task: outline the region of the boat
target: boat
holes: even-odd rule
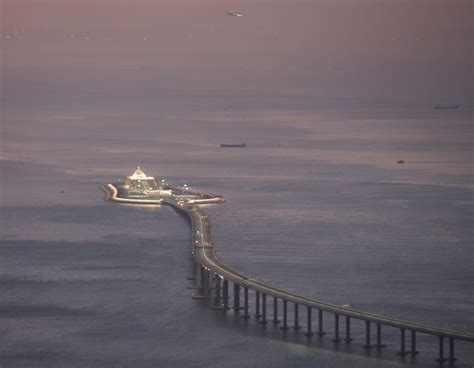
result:
[[[233,12],[227,11],[226,14],[230,16],[241,17],[243,16],[243,14],[239,12]]]
[[[242,148],[246,147],[246,143],[234,144],[225,144],[222,143],[221,142],[220,147],[227,148]]]
[[[402,164],[406,162],[403,160],[398,160],[397,162],[398,164]]]
[[[435,104],[433,107],[433,109],[437,110],[448,109],[457,109],[461,106],[457,105],[445,105]]]

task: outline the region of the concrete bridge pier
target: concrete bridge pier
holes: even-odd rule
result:
[[[207,273],[204,267],[202,265],[201,267],[201,271],[200,275],[201,283],[201,288],[202,294],[203,296],[207,296],[208,289],[206,281],[207,277]]]
[[[233,306],[233,310],[237,312],[238,311],[240,310],[240,286],[239,284],[234,282],[233,291],[234,291]]]
[[[280,320],[278,318],[278,299],[277,297],[273,297],[273,318],[272,323],[276,325],[276,324],[280,323]]]
[[[317,335],[321,337],[325,335],[325,333],[323,329],[323,311],[320,309],[318,309],[318,331]]]
[[[450,359],[444,357],[444,337],[445,336],[441,335],[439,337],[439,358],[436,360],[441,363],[442,363]]]
[[[412,330],[411,333],[411,351],[410,349],[409,354],[413,355],[417,355],[419,353],[416,349],[416,331]]]
[[[304,334],[309,337],[310,337],[314,335],[314,333],[312,333],[312,308],[308,306],[307,307],[307,332]]]
[[[219,308],[222,306],[221,287],[221,279],[219,275],[215,273],[213,277],[213,288],[212,286],[213,292],[213,297],[210,299],[212,300],[211,305],[214,308]]]
[[[454,355],[454,338],[450,337],[449,340],[449,356],[447,359],[444,355],[444,340],[445,336],[441,335],[439,337],[439,356],[436,360],[441,363],[446,362],[444,361],[449,361],[451,366],[457,359]]]
[[[451,365],[453,363],[458,359],[454,357],[454,340],[451,336],[449,339],[449,358],[444,357],[444,340],[445,336],[441,335],[439,337],[439,357],[435,360],[441,363],[448,361],[449,361]]]
[[[404,356],[408,353],[406,352],[405,347],[405,328],[400,328],[400,350],[398,353],[399,355]]]
[[[376,325],[376,343],[375,347],[378,349],[386,347],[386,345],[381,343],[381,325],[382,324],[378,323]]]
[[[341,340],[339,336],[339,314],[335,313],[334,315],[335,321],[335,328],[334,326],[335,334],[334,338],[332,341],[336,343],[336,344],[340,342],[341,342]]]
[[[289,329],[287,322],[287,300],[283,300],[283,324],[280,328],[285,331]]]
[[[255,295],[256,297],[256,311],[255,318],[257,318],[257,319],[261,318],[260,309],[260,292],[256,291]]]
[[[345,321],[345,326],[346,332],[344,340],[347,343],[351,342],[353,340],[351,337],[351,324],[350,317],[348,316],[346,316]]]
[[[264,325],[266,325],[268,322],[266,318],[266,299],[267,295],[263,293],[262,294],[262,311],[260,323]]]
[[[209,299],[210,300],[213,293],[214,293],[213,282],[213,274],[211,270],[206,270],[205,274],[205,278],[206,284],[207,295],[206,295]]]
[[[196,281],[197,272],[197,268],[198,264],[195,260],[192,264],[193,264],[192,271],[192,275],[194,276],[188,277],[188,280]]]
[[[214,281],[215,274],[213,271],[209,270],[207,272],[207,279],[209,291],[209,296],[211,297],[214,293],[215,282]]]
[[[248,295],[248,287],[246,286],[244,286],[244,313],[242,316],[242,318],[248,319],[250,316],[248,312],[249,312]]]
[[[222,288],[223,294],[222,299],[223,297],[223,308],[224,310],[228,310],[229,308],[229,299],[228,280],[224,279]]]
[[[202,265],[198,264],[196,266],[196,278],[195,276],[196,284],[196,290],[201,293],[202,293],[203,283],[203,277],[202,272],[203,274],[203,269]]]
[[[301,327],[299,324],[299,306],[296,302],[294,305],[294,324],[293,328],[296,332],[297,331],[302,328]]]
[[[458,359],[454,357],[454,340],[451,336],[449,339],[449,356],[448,360],[449,360],[451,364],[455,362]]]
[[[371,334],[370,321],[365,321],[366,327],[366,343],[364,346],[365,349],[370,349],[372,348],[371,341]]]
[[[203,270],[202,276],[203,274],[203,294],[206,298],[210,299],[211,291],[211,272],[205,268]]]

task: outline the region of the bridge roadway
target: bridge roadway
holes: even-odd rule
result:
[[[295,294],[268,285],[262,282],[250,278],[243,274],[238,272],[227,266],[219,260],[215,252],[211,237],[210,225],[208,217],[198,206],[182,202],[178,202],[171,198],[165,198],[163,203],[173,206],[190,218],[193,235],[193,253],[195,258],[198,263],[221,276],[223,279],[228,280],[238,285],[252,289],[263,294],[310,308],[332,313],[338,315],[386,326],[390,326],[395,328],[459,340],[470,342],[474,342],[474,334],[447,329],[439,328],[398,319],[366,312],[352,308],[348,308]],[[441,354],[441,360],[444,360],[442,353]]]
[[[179,212],[188,217],[191,223],[193,250],[193,254],[197,263],[218,275],[221,279],[230,281],[237,285],[253,290],[259,293],[299,305],[306,306],[308,310],[313,309],[331,313],[337,316],[345,316],[346,320],[351,319],[366,321],[366,343],[370,348],[370,323],[376,324],[378,328],[377,347],[384,347],[380,343],[380,326],[390,326],[401,330],[401,354],[416,354],[414,338],[414,332],[439,336],[439,361],[450,360],[452,363],[455,359],[453,353],[454,340],[474,342],[474,334],[430,326],[362,311],[354,308],[346,307],[295,294],[270,286],[263,282],[251,278],[232,269],[220,261],[215,252],[211,236],[211,229],[208,217],[198,205],[175,199],[171,196],[163,198],[162,203],[172,206]],[[103,188],[106,193],[106,200],[115,201],[117,192],[111,184]],[[412,352],[405,352],[405,330],[412,332]],[[444,338],[448,338],[450,343],[450,359],[444,357]],[[338,341],[338,330],[335,341]],[[128,201],[124,197],[121,202]],[[310,324],[310,314],[307,322]],[[336,321],[337,330],[339,326]],[[348,329],[346,324],[346,334]]]

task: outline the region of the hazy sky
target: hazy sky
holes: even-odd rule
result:
[[[259,80],[263,84],[305,89],[317,86],[341,91],[363,87],[375,95],[387,93],[388,86],[399,94],[405,90],[420,98],[436,98],[434,91],[445,91],[444,100],[472,101],[473,25],[473,1],[381,1],[196,1],[153,1],[3,0],[2,34],[19,34],[23,39],[15,41],[2,39],[3,65],[21,67],[84,68],[89,70],[149,68],[191,79],[205,76],[210,84],[237,80],[243,85],[249,81]],[[232,17],[225,14],[227,10],[243,12],[243,17]]]

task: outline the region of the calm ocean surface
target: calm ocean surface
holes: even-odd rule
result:
[[[360,92],[337,95],[337,85],[330,94],[318,88],[317,78],[299,82],[295,76],[266,74],[259,81],[240,69],[220,70],[217,76],[208,71],[163,70],[136,61],[147,52],[140,45],[123,60],[106,68],[89,62],[93,55],[101,55],[106,39],[87,46],[82,39],[73,47],[63,40],[56,42],[69,62],[61,63],[61,54],[44,39],[44,60],[37,65],[27,57],[27,37],[21,40],[2,41],[8,60],[22,60],[25,65],[6,64],[3,69],[1,175],[0,300],[0,367],[377,367],[436,366],[437,339],[425,335],[418,336],[419,356],[402,361],[397,355],[399,332],[387,328],[382,338],[388,347],[380,352],[363,350],[364,326],[353,323],[354,343],[336,347],[331,341],[333,320],[326,318],[327,337],[307,339],[301,332],[283,334],[277,327],[256,325],[254,319],[245,322],[230,312],[210,311],[202,301],[192,300],[190,230],[185,220],[170,208],[119,205],[103,202],[99,185],[129,175],[138,164],[148,173],[173,185],[187,185],[203,192],[223,194],[228,202],[205,208],[210,216],[218,257],[235,269],[276,286],[333,303],[346,304],[372,312],[461,331],[474,332],[473,174],[472,169],[473,109],[465,104],[458,110],[435,111],[427,94],[422,102],[405,96],[401,89],[379,98]],[[457,367],[471,367],[474,363],[473,344],[456,343]],[[221,149],[219,143],[248,143],[246,149]],[[127,51],[136,43],[127,39]]]

